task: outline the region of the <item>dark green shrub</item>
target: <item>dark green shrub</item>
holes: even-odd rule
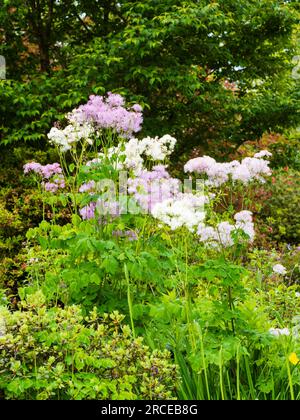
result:
[[[270,145],[269,149],[273,154],[271,161],[273,168],[287,167],[291,168],[295,170],[300,170],[300,152],[299,148],[300,138],[300,129],[292,131],[285,136],[280,137],[279,141],[275,142],[276,143]]]
[[[289,170],[288,171],[282,170],[283,171],[274,172],[272,182],[266,186],[266,190],[270,191],[271,195],[263,204],[260,218],[267,224],[270,230],[271,237],[277,241],[277,243],[283,242],[298,245],[300,242],[300,214],[299,210],[300,206],[300,172]]]
[[[152,351],[143,344],[143,338],[133,338],[129,327],[121,325],[124,317],[117,312],[106,314],[100,319],[95,309],[85,319],[82,315],[80,308],[75,306],[47,309],[42,292],[28,297],[27,302],[22,302],[22,310],[14,312],[2,309],[0,313],[0,391],[4,399],[149,399],[171,399],[176,386],[177,373],[175,365],[169,363],[169,352]]]

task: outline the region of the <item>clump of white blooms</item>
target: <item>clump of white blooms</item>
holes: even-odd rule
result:
[[[205,216],[204,205],[207,201],[207,197],[201,195],[195,195],[191,193],[179,193],[177,197],[165,200],[162,202],[155,205],[152,210],[152,216],[162,222],[166,224],[173,230],[175,230],[181,227],[185,227],[192,231],[194,231],[197,225],[204,220]]]
[[[221,246],[226,248],[230,247],[234,245],[234,239],[233,234],[236,232],[237,236],[240,231],[247,235],[247,239],[249,242],[253,242],[255,235],[254,226],[252,218],[252,213],[249,211],[243,211],[238,213],[234,217],[236,223],[234,225],[227,221],[222,222],[217,225],[216,228],[209,226],[207,226],[203,223],[199,224],[197,231],[200,241],[204,243],[208,247],[216,248]]]
[[[277,264],[273,266],[273,272],[280,275],[284,275],[283,276],[287,274],[287,270],[286,269],[283,265],[279,264]]]
[[[266,150],[263,150],[259,152],[254,155],[255,159],[256,158],[271,157],[272,155],[272,153]]]
[[[70,124],[63,129],[59,129],[55,127],[51,128],[50,132],[48,134],[48,138],[50,143],[59,147],[62,152],[65,152],[72,149],[73,146],[76,146],[77,143],[83,141],[87,143],[88,145],[92,145],[93,143],[94,128],[88,123],[84,123],[80,124],[74,123]]]
[[[208,156],[199,157],[188,161],[184,167],[184,171],[187,173],[195,173],[205,175],[207,179],[205,181],[208,186],[219,187],[229,181],[236,182],[240,182],[243,184],[247,184],[253,181],[265,182],[265,177],[272,175],[269,166],[270,162],[264,158],[272,155],[267,151],[261,151],[252,158],[248,157],[244,159],[240,162],[236,160],[228,163],[219,163],[214,159]]]
[[[164,161],[173,153],[176,143],[176,139],[167,134],[160,138],[158,137],[152,138],[148,137],[141,140],[132,137],[129,141],[121,143],[117,146],[109,148],[106,153],[106,155],[100,153],[100,158],[104,159],[105,155],[113,164],[117,170],[132,170],[134,174],[139,175],[145,168],[145,159],[149,159],[156,162],[160,162]]]
[[[238,229],[242,230],[249,238],[249,242],[253,242],[255,237],[254,222],[253,224],[252,212],[245,210],[235,214],[234,218],[236,222],[235,224],[235,228]]]
[[[280,328],[270,328],[269,331],[270,334],[276,337],[283,336],[289,336],[290,334],[290,332],[288,328],[278,329]]]

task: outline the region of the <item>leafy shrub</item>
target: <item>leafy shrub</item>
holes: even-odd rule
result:
[[[271,229],[272,236],[278,243],[283,242],[299,245],[300,241],[300,214],[299,210],[300,204],[300,173],[294,170],[283,170],[273,173],[273,181],[264,187],[273,194],[263,204],[260,219],[267,223]]]
[[[96,310],[92,311],[87,318],[83,318],[80,308],[75,306],[49,309],[45,308],[43,295],[39,292],[22,302],[22,310],[11,313],[6,309],[1,309],[0,326],[0,389],[5,399],[161,399],[172,398],[177,379],[176,367],[169,363],[169,353],[156,351],[152,353],[143,343],[141,338],[133,338],[129,327],[121,325],[123,316],[115,312],[100,319]]]
[[[279,168],[288,167],[295,170],[300,171],[300,153],[299,149],[300,135],[300,129],[293,131],[285,136],[280,137],[279,141],[276,142],[270,146],[270,149],[273,154],[272,161],[272,166],[275,168]]]
[[[38,243],[29,254],[29,262],[26,269],[28,273],[29,287],[25,288],[26,293],[31,293],[38,288],[42,289],[48,301],[60,301],[66,304],[81,304],[84,309],[90,309],[95,305],[106,305],[102,308],[106,311],[116,307],[116,294],[118,294],[118,309],[124,311],[127,307],[127,293],[128,283],[125,277],[124,268],[126,264],[130,278],[130,286],[132,293],[138,289],[140,298],[153,288],[158,289],[168,285],[166,279],[174,270],[173,259],[173,252],[169,250],[164,242],[154,235],[147,240],[141,240],[137,249],[137,242],[129,239],[112,237],[113,224],[103,230],[100,237],[95,230],[95,225],[83,220],[73,215],[72,223],[62,226],[52,225],[44,220],[39,227],[28,231],[27,236],[31,245]]]

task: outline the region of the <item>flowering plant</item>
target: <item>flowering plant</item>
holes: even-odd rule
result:
[[[141,108],[137,105],[128,108],[120,95],[109,94],[104,97],[91,97],[89,102],[67,116],[70,127],[66,129],[52,129],[48,138],[58,149],[62,162],[45,166],[32,162],[24,166],[24,172],[34,174],[47,200],[59,193],[72,203],[71,221],[64,225],[43,221],[39,227],[28,232],[27,239],[36,245],[27,268],[29,284],[19,291],[24,297],[42,287],[48,302],[60,302],[64,305],[80,304],[86,313],[95,305],[102,309],[120,307],[127,313],[133,334],[145,326],[150,342],[170,347],[190,381],[191,373],[202,380],[201,397],[210,398],[210,389],[219,379],[222,396],[237,391],[235,398],[240,399],[241,386],[232,375],[232,369],[243,369],[243,384],[249,380],[249,364],[256,355],[261,353],[259,364],[269,363],[268,348],[277,349],[284,355],[298,352],[295,342],[298,332],[298,325],[291,327],[292,317],[285,323],[275,314],[284,310],[279,305],[285,290],[280,291],[273,308],[269,302],[270,312],[260,303],[267,301],[271,282],[283,282],[290,271],[280,264],[283,260],[265,254],[265,263],[259,250],[254,250],[256,234],[255,229],[256,212],[249,205],[249,192],[272,175],[269,166],[270,153],[264,150],[240,161],[220,162],[209,156],[202,156],[188,161],[183,168],[189,179],[174,178],[170,169],[170,159],[176,147],[176,139],[171,136],[137,138],[142,119]],[[256,383],[259,390],[267,389],[264,383],[267,373],[260,369]],[[295,306],[298,290],[294,289],[288,309]],[[223,375],[224,370],[234,385],[225,387]],[[252,386],[248,395],[255,397]],[[287,373],[290,381],[291,373],[288,369]]]

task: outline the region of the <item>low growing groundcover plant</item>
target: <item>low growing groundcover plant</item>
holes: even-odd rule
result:
[[[84,318],[79,307],[71,306],[65,309],[59,308],[46,309],[44,296],[38,292],[21,303],[22,310],[11,313],[6,310],[1,312],[0,361],[0,391],[5,399],[141,399],[168,399],[172,397],[178,379],[176,366],[170,361],[170,355],[168,350],[151,352],[143,343],[141,338],[133,338],[130,328],[122,324],[124,317],[117,312],[99,318],[96,309]]]

